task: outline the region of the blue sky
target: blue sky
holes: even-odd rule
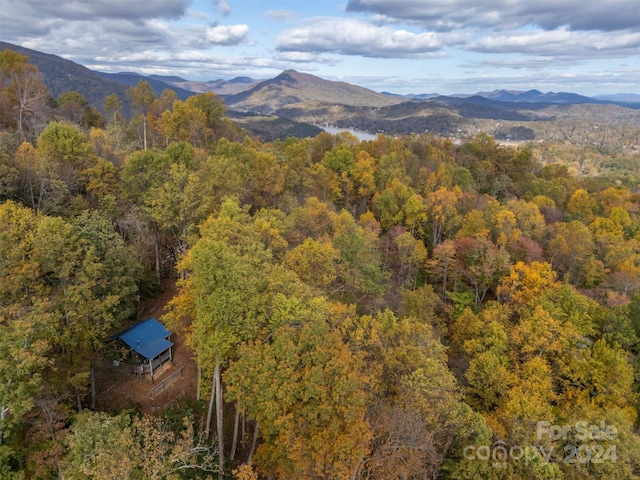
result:
[[[258,79],[271,78],[288,68],[334,80],[348,81],[374,90],[401,93],[472,93],[497,89],[567,91],[590,95],[609,93],[640,93],[640,0],[341,0],[279,1],[247,0],[69,0],[54,3],[48,0],[0,0],[0,40],[68,58],[92,69],[108,72],[130,71],[146,74],[174,75],[193,80],[211,80],[247,76]]]

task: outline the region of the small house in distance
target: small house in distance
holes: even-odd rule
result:
[[[172,360],[172,349],[173,343],[169,340],[171,333],[164,325],[154,318],[149,318],[133,325],[126,330],[113,336],[112,339],[121,341],[127,348],[127,352],[123,357],[124,362],[132,364],[136,367],[136,372],[141,374],[150,373],[153,382],[154,371],[165,362]]]

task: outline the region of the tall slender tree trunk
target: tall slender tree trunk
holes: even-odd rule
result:
[[[243,413],[241,423],[241,443],[244,448],[245,445],[245,429],[246,421],[246,417]]]
[[[216,391],[215,372],[212,378],[212,386],[207,415],[205,426],[205,430],[204,435],[206,439],[210,439],[210,430],[213,406],[215,399]]]
[[[360,469],[364,464],[364,459],[361,459],[361,460],[354,470],[353,474],[352,475],[351,480],[357,480],[360,475],[359,474]]]
[[[448,262],[447,262],[444,268],[443,277],[443,284],[441,296],[442,300],[445,301],[446,297],[447,286],[448,276]]]
[[[236,401],[235,409],[235,413],[234,430],[233,435],[232,446],[230,456],[230,460],[232,461],[234,460],[237,446],[240,412],[238,408],[237,402]]]
[[[9,407],[4,406],[0,406],[0,446],[2,445],[3,435],[2,425],[4,424],[4,421],[6,417],[10,410]],[[11,383],[11,380],[8,382]]]
[[[25,138],[23,127],[23,119],[24,103],[21,97],[20,99],[18,113],[18,126],[19,132],[21,136],[21,139],[24,140]]]
[[[143,115],[143,134],[144,150],[147,150],[147,128],[146,115]]]
[[[202,373],[202,369],[200,364],[198,362],[197,367],[197,383],[196,400],[199,401],[201,396],[201,389]]]
[[[218,480],[224,480],[224,449],[223,426],[223,404],[222,399],[221,376],[221,367],[220,362],[217,358],[214,370],[214,382],[216,386],[216,418],[219,464]]]
[[[246,464],[251,465],[252,459],[255,452],[256,446],[257,445],[258,433],[259,426],[257,421],[256,421],[254,433],[251,446],[247,460]]]

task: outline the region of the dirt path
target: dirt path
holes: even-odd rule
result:
[[[192,399],[196,397],[197,379],[197,372],[196,365],[191,352],[184,344],[184,338],[180,332],[173,332],[170,339],[174,344],[172,351],[173,364],[165,363],[158,371],[154,372],[154,384],[148,374],[139,379],[135,374],[132,365],[124,363],[118,366],[105,362],[96,372],[98,394],[97,399],[97,410],[115,411],[130,408],[135,408],[147,413],[157,413],[187,398]],[[163,284],[161,293],[155,298],[143,303],[140,321],[150,317],[160,318],[165,312],[166,303],[175,295],[176,287],[174,281],[167,281]],[[162,388],[162,381],[181,369],[181,374],[176,373],[175,378],[164,390],[152,397],[152,391],[154,387]]]

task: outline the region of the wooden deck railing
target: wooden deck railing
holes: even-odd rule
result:
[[[152,360],[154,369],[158,368],[158,367],[171,358],[171,354],[170,350],[167,350],[161,355]]]
[[[184,365],[170,375],[157,385],[151,389],[151,398],[154,399],[156,395],[157,395],[163,391],[177,378],[182,376],[182,372]]]

